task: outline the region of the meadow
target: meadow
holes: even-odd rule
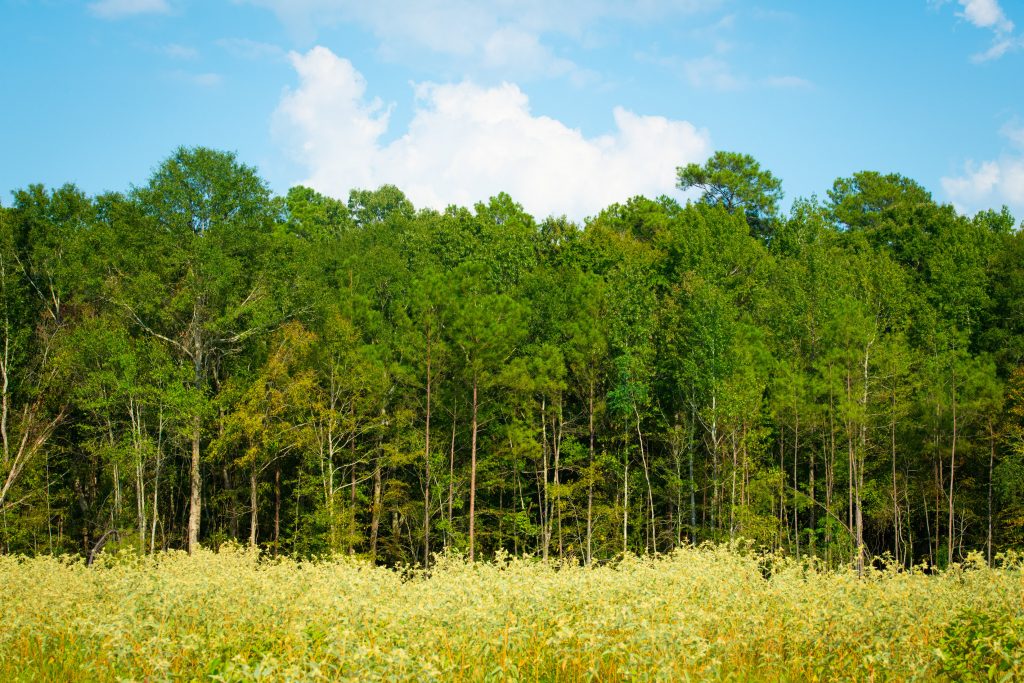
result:
[[[628,557],[594,568],[502,557],[488,563],[469,563],[458,557],[440,557],[430,571],[385,568],[346,558],[310,562],[267,558],[233,545],[218,552],[102,555],[91,568],[78,559],[0,557],[0,681],[245,680],[475,680],[1019,680],[1024,674],[1024,582],[1018,559],[1010,557],[991,570],[977,556],[938,574],[874,567],[863,574],[718,546],[690,547],[659,558]]]

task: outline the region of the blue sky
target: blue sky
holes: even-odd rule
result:
[[[741,2],[737,0],[641,0],[632,4],[605,0],[423,0],[419,2],[331,0],[0,0],[0,203],[10,205],[10,191],[38,181],[52,186],[71,181],[92,193],[144,184],[154,167],[178,145],[204,145],[237,152],[242,161],[256,166],[277,193],[301,182],[343,199],[352,188],[397,183],[419,207],[469,204],[505,190],[537,216],[555,213],[580,218],[634,194],[682,196],[673,188],[675,166],[705,160],[715,148],[749,153],[782,179],[787,199],[825,193],[835,179],[862,170],[903,173],[965,212],[1004,205],[1024,218],[1024,3],[1014,0],[923,0],[840,2]]]

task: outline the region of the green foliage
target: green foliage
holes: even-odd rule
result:
[[[945,629],[939,642],[939,652],[942,662],[942,672],[953,680],[964,681],[998,681],[1015,680],[1024,674],[1024,617],[1010,613],[1003,606],[988,605],[983,608],[964,610],[957,614]]]
[[[72,186],[20,190],[0,218],[0,544],[9,551],[91,553],[99,543],[150,550],[249,540],[273,555],[353,554],[389,564],[420,563],[441,548],[607,561],[625,551],[669,551],[688,541],[749,538],[766,549],[836,566],[888,551],[895,565],[955,563],[975,547],[991,555],[1024,544],[1023,316],[1022,237],[1008,211],[961,216],[905,177],[864,171],[836,181],[826,200],[797,199],[788,215],[780,214],[781,182],[747,155],[722,152],[678,171],[679,186],[703,191],[697,203],[637,197],[610,206],[580,227],[562,216],[538,221],[504,192],[468,207],[418,211],[395,186],[353,191],[344,202],[301,186],[275,198],[257,172],[230,153],[180,147],[131,193],[89,197]],[[216,671],[226,672],[231,659],[217,655]]]
[[[770,241],[778,208],[778,204],[782,197],[781,182],[749,155],[732,152],[716,151],[703,166],[693,163],[677,169],[677,187],[684,190],[695,188],[702,190],[701,201],[708,204],[721,206],[730,212],[740,211],[745,215],[754,234]]]

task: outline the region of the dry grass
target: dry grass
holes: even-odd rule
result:
[[[518,559],[471,565],[458,558],[442,558],[429,575],[373,567],[345,559],[319,562],[261,561],[252,553],[233,548],[191,557],[175,552],[148,559],[124,555],[102,558],[94,567],[56,558],[0,558],[0,680],[439,680],[933,680],[937,678],[1020,679],[1024,674],[1024,580],[1017,564],[989,570],[974,560],[940,575],[876,570],[863,577],[717,547],[684,549],[664,558],[627,558],[617,564],[593,569]]]

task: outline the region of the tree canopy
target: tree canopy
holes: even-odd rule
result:
[[[663,552],[687,543],[748,538],[763,547],[855,565],[887,550],[898,563],[948,564],[979,548],[990,556],[1023,544],[1024,414],[1024,235],[1007,210],[963,216],[903,176],[866,171],[836,180],[825,202],[800,198],[783,214],[781,182],[747,155],[725,152],[678,170],[679,187],[703,192],[695,202],[637,197],[609,207],[585,223],[531,216],[508,194],[441,211],[417,209],[398,187],[360,188],[339,199],[299,186],[276,198],[255,170],[224,151],[180,147],[132,192],[91,197],[72,186],[28,185],[0,215],[0,545],[6,552],[91,554],[102,542],[150,552],[237,540],[275,552],[306,556],[349,552],[387,563],[424,563],[445,547],[483,558],[502,551],[594,561],[629,552]]]

